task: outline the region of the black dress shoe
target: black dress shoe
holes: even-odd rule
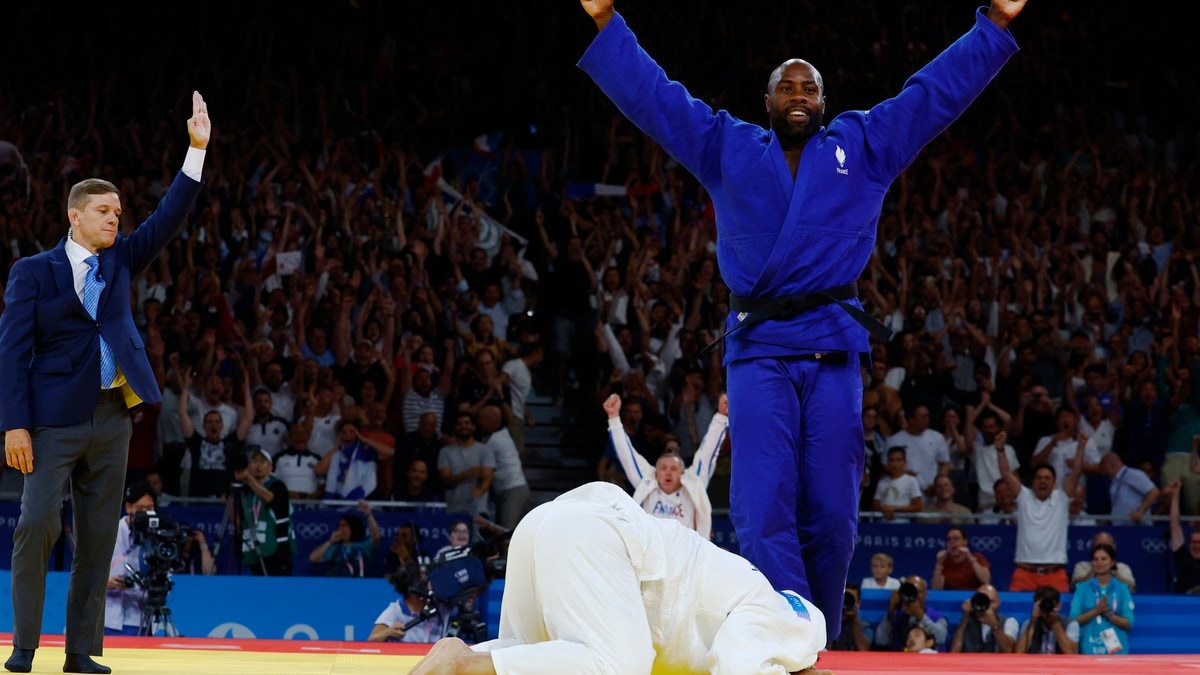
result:
[[[35,649],[23,649],[14,647],[12,654],[5,663],[5,669],[11,672],[27,673],[31,671],[33,658]]]
[[[97,663],[87,655],[83,654],[72,654],[68,653],[63,668],[63,672],[74,673],[106,674],[111,673],[111,668]]]

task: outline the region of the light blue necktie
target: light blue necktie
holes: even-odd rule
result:
[[[98,275],[98,255],[90,255],[85,261],[89,268],[85,278],[83,293],[83,305],[93,319],[97,318],[98,304],[101,293],[105,286],[105,282]],[[116,361],[109,346],[101,335],[100,342],[101,363],[100,368],[100,381],[102,390],[108,388],[116,376]]]

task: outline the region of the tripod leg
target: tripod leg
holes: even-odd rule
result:
[[[215,567],[223,545],[229,523],[233,520],[233,511],[235,503],[241,497],[236,489],[229,496],[222,517],[217,535],[217,540],[212,552],[213,564]],[[231,537],[233,544],[237,546],[239,537],[239,533],[234,533]],[[240,561],[240,557],[235,547],[234,558]]]
[[[161,623],[164,637],[178,637],[179,634],[174,624],[170,608],[164,607],[161,611]]]

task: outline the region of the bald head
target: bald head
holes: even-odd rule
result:
[[[783,77],[785,73],[794,67],[807,71],[808,78],[815,82],[818,88],[823,92],[823,78],[817,69],[805,60],[794,58],[783,62],[772,71],[769,78],[767,90],[767,95],[770,96],[774,94],[777,86]]]
[[[660,489],[667,494],[672,494],[682,488],[682,478],[685,468],[682,458],[673,454],[665,453],[657,459],[655,466],[655,478]]]
[[[488,405],[479,410],[477,423],[481,430],[485,433],[490,433],[495,431],[503,425],[503,414],[500,408],[494,405]]]

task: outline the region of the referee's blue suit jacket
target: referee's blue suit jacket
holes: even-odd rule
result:
[[[132,315],[131,279],[148,265],[182,229],[202,185],[180,172],[154,211],[129,237],[118,234],[114,244],[100,255],[100,276],[106,283],[99,300],[96,320],[88,314],[75,290],[71,264],[65,251],[65,236],[53,249],[18,260],[11,268],[4,296],[5,307],[0,316],[0,382],[5,382],[0,397],[0,431],[78,424],[92,417],[100,392],[100,335],[107,341],[127,382],[123,390],[127,405],[162,401],[161,393]]]

